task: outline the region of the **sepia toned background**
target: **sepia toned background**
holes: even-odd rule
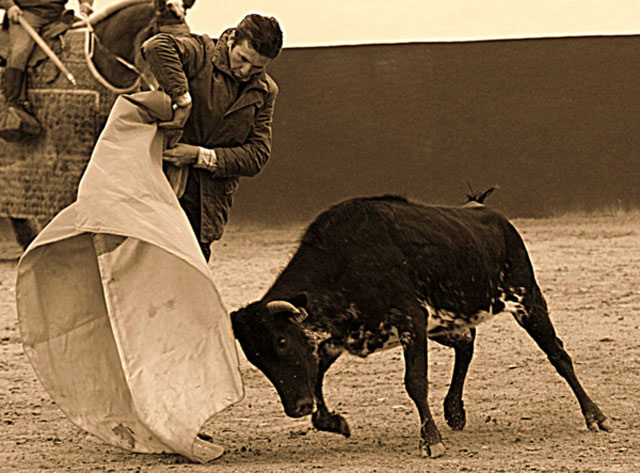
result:
[[[278,16],[285,32],[285,48],[269,69],[280,86],[273,127],[273,150],[270,162],[256,178],[242,179],[231,218],[232,224],[308,222],[324,207],[353,196],[391,193],[434,204],[458,205],[472,188],[477,193],[491,186],[500,187],[489,202],[511,217],[543,217],[578,211],[606,211],[635,209],[640,202],[639,118],[636,107],[639,102],[640,24],[637,2],[571,1],[508,2],[492,1],[419,2],[404,0],[397,2],[326,2],[303,5],[294,1],[244,1],[232,2],[197,2],[187,16],[193,30],[214,35],[237,23],[246,13],[255,11]],[[61,190],[36,199],[37,187],[16,186],[7,208],[25,207],[23,200],[46,207],[46,220],[73,200],[75,189],[59,174]],[[82,150],[63,151],[54,163],[41,163],[50,181],[59,160],[74,169],[67,180],[77,182],[90,153],[86,150],[108,112],[109,100],[100,101],[100,119],[83,119],[97,130],[84,137]],[[13,161],[28,148],[10,144],[16,151],[3,154],[2,170],[19,169]],[[96,9],[114,2],[96,0]],[[96,115],[94,108],[83,106],[78,109]],[[14,186],[18,178],[8,177],[3,181]],[[62,140],[62,144],[74,143],[77,139]],[[96,101],[93,90],[87,99]]]
[[[188,17],[193,30],[214,36],[252,11],[277,16],[285,32],[285,49],[269,70],[281,87],[275,116],[272,160],[257,178],[243,180],[231,220],[241,223],[307,221],[326,206],[354,195],[399,193],[424,202],[455,205],[464,202],[469,184],[477,191],[493,185],[501,187],[490,202],[511,216],[540,217],[571,211],[626,209],[640,204],[639,113],[640,65],[640,6],[634,1],[518,1],[387,2],[331,1],[310,3],[246,0],[235,2],[197,2]]]
[[[15,304],[16,267],[20,253],[6,219],[0,219],[0,472],[64,471],[199,472],[331,471],[356,473],[408,471],[495,472],[632,472],[640,466],[639,356],[640,265],[640,168],[638,135],[640,6],[637,0],[387,1],[198,0],[188,19],[194,30],[215,36],[253,10],[280,18],[285,32],[285,49],[270,69],[281,90],[276,109],[272,159],[260,175],[242,182],[226,233],[213,247],[212,270],[226,309],[233,310],[261,297],[294,253],[305,224],[326,206],[356,194],[398,193],[430,203],[461,204],[470,185],[477,191],[496,184],[501,187],[487,202],[508,214],[524,238],[554,323],[584,384],[614,425],[615,432],[594,434],[586,429],[573,395],[536,346],[510,317],[499,317],[479,327],[476,351],[464,397],[469,420],[463,432],[447,429],[442,416],[442,400],[448,386],[453,358],[449,349],[429,344],[430,403],[448,449],[440,460],[425,460],[418,455],[418,416],[402,385],[402,353],[398,348],[363,359],[343,356],[326,376],[327,402],[350,420],[353,434],[349,439],[314,430],[307,419],[286,418],[273,385],[243,357],[240,362],[247,395],[243,401],[210,420],[205,430],[226,447],[226,454],[212,466],[188,463],[181,456],[135,454],[109,446],[71,424],[45,391],[24,355]],[[91,117],[82,123],[99,129],[100,101],[81,110]],[[91,144],[84,143],[68,161],[87,159]],[[96,0],[97,8],[113,2]]]
[[[456,205],[464,202],[468,182],[476,191],[498,184],[501,188],[491,198],[491,204],[512,216],[538,217],[579,210],[587,211],[636,206],[640,203],[640,140],[638,107],[640,100],[640,37],[628,36],[443,43],[426,43],[286,49],[271,69],[282,90],[276,108],[272,159],[259,177],[243,181],[233,219],[293,219],[310,214],[351,195],[398,193],[430,203]]]

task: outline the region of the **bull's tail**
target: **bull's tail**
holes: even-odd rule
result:
[[[467,200],[466,205],[473,204],[480,204],[480,205],[484,204],[484,200],[495,190],[499,189],[499,186],[497,184],[487,189],[483,192],[479,194],[474,191],[471,186],[467,180],[467,184],[469,188],[470,193],[466,194]]]

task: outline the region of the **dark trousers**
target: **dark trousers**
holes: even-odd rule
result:
[[[28,60],[35,46],[35,42],[28,33],[21,25],[10,23],[9,30],[10,51],[7,61],[6,67],[18,69],[24,71]],[[38,33],[45,26],[51,22],[51,20],[43,18],[28,11],[23,10],[23,17]]]
[[[185,212],[197,238],[206,261],[209,261],[211,253],[211,241],[203,241],[201,237],[201,214],[202,210],[201,206],[200,185],[198,173],[190,172],[188,178],[184,194],[179,200],[181,207]]]

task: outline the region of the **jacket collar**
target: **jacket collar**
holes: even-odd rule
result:
[[[236,80],[231,72],[229,62],[227,42],[231,34],[235,28],[231,28],[226,30],[225,30],[215,42],[214,50],[212,56],[212,61],[217,69],[222,71],[234,80]],[[268,90],[268,85],[266,71],[264,71],[252,78],[246,86],[245,90],[254,89],[258,89],[267,92]]]

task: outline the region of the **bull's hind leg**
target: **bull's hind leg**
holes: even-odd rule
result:
[[[452,347],[455,351],[455,357],[453,373],[449,389],[444,401],[444,415],[447,423],[453,430],[462,430],[466,423],[466,416],[462,399],[464,384],[469,365],[473,357],[474,343],[476,331],[473,327],[469,331],[461,333],[433,337],[433,340],[445,346]]]
[[[413,325],[405,328],[398,327],[401,342],[404,350],[405,366],[405,374],[404,381],[406,389],[410,397],[414,402],[419,412],[421,427],[420,432],[421,436],[420,451],[422,455],[435,458],[444,454],[445,448],[439,432],[432,416],[428,402],[428,360],[426,326],[426,314],[420,311],[410,319]]]
[[[324,375],[329,368],[339,356],[339,354],[330,354],[326,349],[326,344],[319,347],[319,362],[318,373],[314,390],[314,394],[316,403],[316,410],[312,415],[312,423],[315,428],[321,431],[327,431],[341,434],[346,437],[350,437],[350,429],[346,420],[339,414],[330,412],[326,406],[323,394],[323,383]]]
[[[548,314],[546,303],[538,288],[534,287],[534,293],[529,304],[524,301],[527,310],[516,314],[515,317],[519,324],[528,332],[543,351],[557,371],[568,383],[575,394],[580,406],[588,428],[593,431],[603,430],[610,432],[611,428],[606,417],[588,395],[580,383],[574,370],[572,360],[564,348],[563,343],[557,336]]]

